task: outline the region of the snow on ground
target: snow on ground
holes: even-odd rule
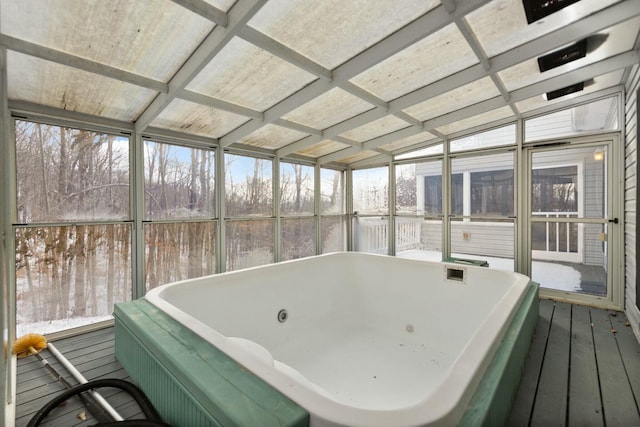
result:
[[[111,315],[106,316],[88,317],[79,317],[64,319],[30,323],[18,323],[16,326],[16,337],[20,337],[25,334],[29,333],[46,334],[57,332],[82,326],[89,325],[100,322],[113,319]]]
[[[574,292],[579,291],[581,282],[581,273],[577,270],[568,266],[548,262],[536,261],[532,261],[532,280],[539,283],[543,287],[564,291]],[[470,259],[487,260],[490,268],[492,268],[509,271],[514,271],[514,264],[513,259],[482,256],[463,254],[452,254],[452,257],[456,257]],[[437,251],[417,250],[410,250],[399,253],[397,257],[419,260],[436,261],[438,262],[442,260],[442,253]]]

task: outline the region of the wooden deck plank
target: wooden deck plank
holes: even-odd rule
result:
[[[571,305],[564,303],[556,303],[554,311],[545,354],[531,420],[531,426],[562,426],[566,424],[570,343],[571,309]]]
[[[627,318],[622,314],[617,314],[613,313],[609,316],[613,327],[617,331],[615,335],[628,379],[636,401],[636,405],[640,410],[640,345]]]
[[[618,347],[609,314],[604,310],[591,310],[592,317],[595,351],[598,368],[605,421],[607,426],[633,426],[640,425],[640,416],[623,363]]]
[[[530,347],[529,354],[525,363],[525,369],[512,408],[508,425],[515,426],[527,426],[531,416],[543,359],[548,338],[554,306],[554,302],[550,300],[540,300],[540,313],[536,330]]]
[[[579,427],[604,426],[600,394],[591,323],[590,308],[583,306],[572,306],[570,375],[569,384],[569,404],[568,425]]]

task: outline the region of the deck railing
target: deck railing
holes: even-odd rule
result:
[[[388,229],[389,219],[386,217],[357,217],[355,223],[355,232],[354,237],[355,249],[358,251],[374,253],[388,253],[389,239]],[[421,240],[421,226],[422,218],[408,218],[398,217],[396,220],[396,252],[406,250],[419,248]]]
[[[577,245],[578,235],[577,230],[572,227],[575,223],[563,222],[544,222],[545,226],[545,236],[544,240],[545,248],[535,248],[540,250],[562,252],[577,252]],[[578,212],[533,212],[532,216],[536,217],[553,218],[578,218]]]

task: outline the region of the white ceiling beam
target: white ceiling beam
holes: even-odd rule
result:
[[[256,130],[260,127],[282,116],[315,98],[317,96],[345,82],[364,71],[388,58],[416,42],[438,31],[451,23],[452,15],[442,6],[438,6],[374,45],[342,64],[333,71],[333,80],[329,82],[322,80],[318,80],[273,106],[266,111],[264,122],[251,121],[243,125],[221,138],[221,143],[223,147],[231,144]],[[466,0],[455,12],[456,16],[462,16],[486,4],[490,0]]]
[[[353,95],[358,97],[367,102],[377,107],[382,109],[387,113],[389,109],[389,103],[356,85],[348,81],[340,84],[340,88],[348,92]]]
[[[229,21],[227,13],[202,0],[171,0],[175,3],[223,27],[227,26]]]
[[[362,148],[371,150],[398,140],[413,136],[422,133],[426,131],[413,126],[408,128],[404,128],[376,138],[367,141],[362,144]]]
[[[300,132],[321,137],[323,132],[314,128],[290,121],[282,119],[278,119],[273,122],[274,126],[275,125]]]
[[[176,98],[188,101],[235,114],[244,116],[259,120],[262,120],[264,116],[262,112],[255,110],[236,104],[213,97],[195,92],[184,89],[176,93]]]
[[[302,69],[323,79],[328,81],[332,80],[332,72],[319,64],[302,55],[290,48],[260,32],[248,26],[244,26],[238,30],[237,35],[245,40]]]
[[[318,162],[320,165],[332,162],[339,161],[339,160],[361,152],[362,150],[361,146],[352,146],[347,148],[346,148],[318,158]]]
[[[48,61],[117,80],[160,92],[168,92],[168,84],[147,77],[94,61],[23,40],[12,37],[4,34],[0,34],[0,45],[4,46],[9,50],[39,58]]]
[[[148,127],[142,135],[143,138],[154,140],[160,140],[156,142],[171,142],[176,144],[183,145],[186,143],[192,143],[196,145],[209,148],[213,148],[217,146],[218,142],[216,138],[206,137],[200,135],[188,134],[181,132],[167,129],[152,127]]]
[[[368,167],[372,167],[384,165],[388,164],[393,158],[392,154],[380,154],[375,156],[355,162],[349,164],[349,167],[354,169],[359,168],[363,169]]]
[[[84,113],[52,107],[40,104],[35,104],[27,101],[9,100],[9,108],[14,114],[26,116],[30,118],[50,119],[55,120],[55,123],[61,126],[76,127],[89,125],[90,127],[103,129],[109,132],[125,132],[129,133],[133,132],[134,128],[132,123],[104,117],[96,116]]]
[[[136,132],[142,132],[149,125],[192,80],[211,60],[215,55],[219,53],[236,34],[238,30],[250,20],[268,0],[238,0],[227,14],[229,21],[226,27],[216,26],[182,66],[170,81],[168,92],[159,94],[139,117],[135,124]]]

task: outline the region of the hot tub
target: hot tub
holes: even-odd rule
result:
[[[258,377],[308,413],[309,425],[314,427],[329,426],[450,426],[460,424],[474,424],[476,419],[486,420],[491,407],[501,392],[502,417],[508,414],[511,393],[517,384],[537,315],[537,288],[527,276],[474,266],[412,260],[346,251],[173,283],[151,290],[144,298],[153,306],[237,362],[241,368]],[[135,333],[135,321],[125,322],[123,312],[131,302],[119,305],[116,310],[116,353],[126,369],[131,363],[119,348],[118,335]],[[499,391],[476,392],[487,374],[496,377],[484,382],[499,383],[506,374],[509,385]],[[129,373],[145,390],[144,376]]]

